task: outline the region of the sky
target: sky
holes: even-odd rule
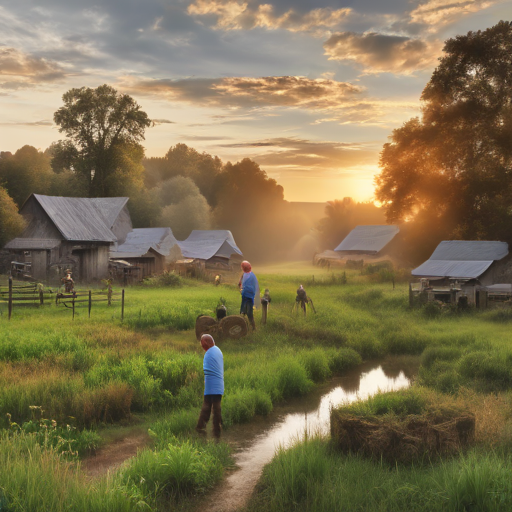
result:
[[[512,20],[512,0],[271,0],[267,3],[256,0],[105,0],[99,3],[74,0],[4,0],[0,4],[0,151],[14,151],[27,144],[43,150],[53,142],[64,138],[53,121],[53,114],[62,104],[62,95],[71,88],[96,87],[106,83],[133,97],[154,122],[143,141],[147,156],[162,156],[178,142],[234,163],[246,157],[254,159],[266,173],[284,187],[285,199],[292,201],[326,201],[350,196],[359,201],[371,200],[380,151],[393,131],[409,119],[421,114],[420,95],[442,55],[443,42],[457,35],[491,27],[501,20]]]

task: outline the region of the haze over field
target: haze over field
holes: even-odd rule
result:
[[[43,150],[60,137],[52,117],[62,103],[62,94],[72,87],[97,87],[105,82],[133,96],[156,124],[145,135],[146,156],[163,156],[170,146],[180,142],[233,162],[250,156],[284,187],[285,198],[292,201],[322,201],[349,196],[364,201],[373,196],[373,177],[377,170],[379,152],[392,130],[419,113],[419,95],[431,75],[446,39],[471,30],[486,29],[510,14],[511,1],[498,0],[352,1],[316,0],[274,0],[270,3],[248,0],[194,0],[148,1],[128,4],[111,0],[86,6],[79,1],[46,0],[43,4],[27,0],[0,6],[0,134],[1,150],[13,152],[27,143]]]

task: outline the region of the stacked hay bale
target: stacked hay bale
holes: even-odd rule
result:
[[[408,415],[403,409],[399,415],[391,409],[382,414],[369,414],[357,415],[350,406],[331,410],[331,436],[333,444],[345,453],[351,452],[392,462],[409,462],[426,457],[430,459],[440,456],[454,454],[474,441],[475,429],[475,417],[472,413],[455,408],[440,408],[431,403],[425,402],[423,412]]]

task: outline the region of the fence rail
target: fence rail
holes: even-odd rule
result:
[[[72,309],[73,319],[75,315],[75,308],[87,305],[89,319],[93,303],[107,302],[109,307],[115,302],[121,302],[121,320],[124,320],[124,312],[125,290],[123,289],[119,292],[113,290],[109,283],[107,290],[76,290],[71,293],[61,293],[48,289],[44,289],[36,283],[28,285],[15,285],[11,277],[9,277],[8,287],[0,287],[0,303],[7,303],[8,307],[8,318],[10,321],[12,314],[13,307],[40,307],[46,304],[52,304],[54,300],[56,305]]]

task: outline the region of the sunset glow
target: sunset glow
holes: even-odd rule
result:
[[[146,156],[162,156],[178,142],[219,157],[225,162],[251,157],[285,188],[285,199],[293,201],[324,201],[350,196],[361,202],[373,198],[373,177],[378,171],[379,152],[393,129],[420,113],[420,94],[436,65],[446,39],[469,30],[486,29],[503,17],[508,1],[492,0],[451,1],[445,0],[336,2],[332,0],[275,0],[266,3],[253,0],[175,0],[126,5],[108,0],[89,8],[78,2],[47,1],[42,4],[29,0],[0,6],[0,29],[2,36],[0,51],[0,150],[14,152],[27,143],[43,150],[62,136],[53,123],[53,113],[62,105],[62,94],[73,87],[94,87],[106,83],[133,96],[155,123],[146,133]]]

